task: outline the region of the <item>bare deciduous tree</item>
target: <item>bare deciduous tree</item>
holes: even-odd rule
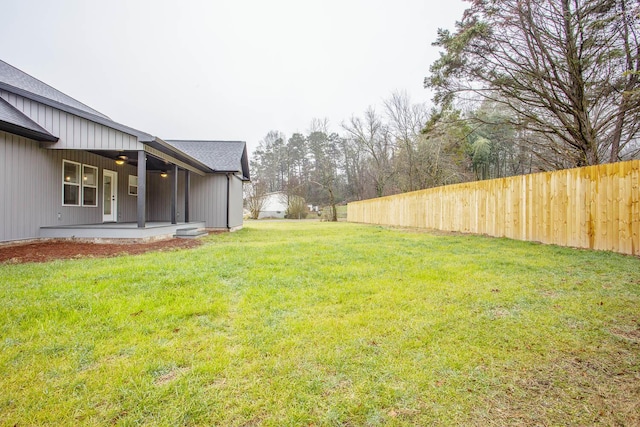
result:
[[[627,145],[633,143],[640,131],[640,95],[637,90],[639,81],[637,72],[640,68],[640,47],[638,29],[638,0],[468,0],[472,5],[465,13],[454,34],[440,29],[435,45],[444,49],[440,59],[431,66],[431,76],[425,79],[425,85],[437,89],[436,101],[446,104],[467,94],[477,99],[488,99],[506,106],[516,113],[514,124],[525,130],[533,152],[550,165],[563,167],[589,165],[620,159]]]
[[[372,107],[369,107],[364,114],[364,119],[354,116],[347,122],[343,122],[342,126],[349,136],[359,147],[362,153],[366,154],[366,159],[370,161],[370,169],[371,175],[375,188],[376,196],[380,197],[383,196],[390,179],[395,174],[392,165],[392,160],[394,153],[394,148],[388,128]]]
[[[397,162],[396,169],[399,175],[400,187],[402,191],[413,191],[421,188],[417,176],[419,173],[420,165],[416,156],[417,145],[420,138],[420,133],[428,119],[428,111],[424,104],[412,104],[410,98],[406,92],[401,92],[395,91],[389,98],[384,101],[385,112],[389,123],[389,129],[395,140],[397,148],[399,162]]]
[[[264,208],[267,198],[266,186],[260,181],[257,180],[252,182],[244,184],[243,189],[245,206],[249,211],[252,219],[258,219],[261,212]]]

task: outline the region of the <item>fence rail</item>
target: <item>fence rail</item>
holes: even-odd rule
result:
[[[610,164],[445,186],[385,197],[348,203],[347,220],[353,222],[465,232],[566,246],[614,251],[626,254],[640,255],[640,160]]]

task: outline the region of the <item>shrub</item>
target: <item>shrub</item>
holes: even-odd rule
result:
[[[308,213],[306,204],[305,200],[301,197],[297,196],[290,196],[289,199],[288,208],[286,212],[286,218],[291,219],[306,219]]]

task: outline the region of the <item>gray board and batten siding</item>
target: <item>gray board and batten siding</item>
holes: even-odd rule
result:
[[[0,81],[0,88],[7,86],[15,93],[24,93],[31,97],[40,99],[47,103],[51,103],[62,109],[69,109],[80,114],[86,114],[104,119],[111,120],[107,116],[100,112],[63,93],[41,81],[11,65],[1,60],[0,61],[0,75],[2,78]]]
[[[239,141],[170,140],[166,140],[168,144],[188,154],[218,173],[201,176],[192,176],[190,184],[192,197],[196,202],[191,204],[191,212],[199,218],[206,220],[208,227],[216,229],[236,229],[243,226],[243,182],[250,180],[246,143]],[[183,187],[179,183],[179,188]]]
[[[222,229],[236,229],[243,226],[243,182],[250,180],[248,158],[246,143],[239,141],[178,140],[167,140],[166,142],[177,149],[188,154],[193,158],[218,173],[201,176],[193,176],[191,182],[191,192],[197,203],[192,205],[192,212],[206,220],[211,228]]]
[[[229,220],[228,229],[237,229],[242,227],[244,214],[243,209],[243,188],[244,180],[236,175],[231,175],[229,180],[230,198],[231,198],[228,205],[229,213]]]
[[[39,143],[30,139],[0,131],[0,198],[3,202],[0,208],[0,241],[26,239],[39,237],[39,227],[102,223],[103,216],[101,190],[104,169],[117,171],[118,175],[118,221],[123,222],[135,221],[137,197],[128,195],[128,175],[136,175],[136,168],[128,165],[117,166],[113,160],[80,150],[50,150],[42,149]],[[62,206],[62,175],[63,159],[91,166],[98,167],[98,202],[96,207],[74,206]]]
[[[83,224],[98,224],[102,222],[103,202],[101,195],[104,169],[118,173],[117,222],[135,222],[137,197],[128,194],[128,180],[130,175],[137,175],[137,168],[131,165],[116,165],[112,159],[82,150],[55,150],[43,149],[37,141],[0,131],[0,198],[3,202],[0,212],[0,241],[7,241],[39,237],[39,227],[61,226]],[[204,221],[207,229],[237,229],[243,225],[242,198],[243,179],[237,173],[220,173],[190,176],[190,221]],[[96,207],[62,206],[62,175],[63,159],[98,168],[98,202]],[[170,178],[162,178],[158,172],[147,171],[146,221],[166,221],[170,219],[171,193]],[[185,170],[180,170],[178,174],[178,222],[184,221]]]
[[[0,242],[36,238],[46,234],[44,229],[97,225],[113,220],[119,223],[137,223],[139,229],[146,222],[185,221],[186,183],[189,182],[189,223],[195,222],[211,229],[236,229],[242,226],[242,184],[250,179],[246,143],[241,141],[164,141],[149,134],[112,121],[109,117],[87,106],[0,60]],[[117,210],[114,218],[103,216],[104,172],[108,170],[117,173]],[[84,166],[97,173],[95,184],[65,183],[64,161],[79,165],[81,176],[92,181],[91,174],[85,175]],[[93,206],[85,206],[81,199],[77,205],[66,206],[63,200],[64,187],[77,186],[78,197],[83,188],[87,188]],[[139,189],[145,200],[129,193],[129,178],[143,172],[144,176],[138,178]],[[126,154],[128,160],[123,165],[116,164],[115,157]],[[160,171],[170,172],[168,177],[162,177]],[[177,184],[174,204],[173,182]]]
[[[47,144],[47,148],[54,149],[117,150],[127,150],[134,151],[143,150],[144,145],[135,136],[66,112],[0,89],[0,97],[49,132],[59,138],[58,142]]]
[[[222,230],[227,228],[235,229],[243,225],[242,179],[233,174],[209,174],[202,176],[191,174],[190,179],[190,220],[204,221],[208,229]],[[170,217],[171,188],[167,184],[167,179],[157,174],[148,174],[147,183],[147,192],[154,195],[147,198],[147,221],[163,221]],[[184,215],[185,175],[184,171],[179,171],[178,178],[177,221],[184,221]],[[229,206],[227,219],[227,184],[229,184]]]
[[[0,124],[2,124],[3,131],[12,132],[15,134],[30,138],[33,138],[39,141],[52,143],[56,142],[60,139],[53,135],[18,110],[1,97],[0,98]]]
[[[191,211],[194,216],[205,220],[210,228],[217,229],[235,229],[242,226],[243,220],[242,179],[236,175],[230,174],[216,174],[214,175],[208,175],[204,177],[192,176],[191,185],[191,190],[192,198],[198,201],[197,203],[192,203]]]
[[[3,202],[0,208],[0,241],[20,240],[39,237],[39,227],[64,226],[82,224],[98,224],[102,222],[103,206],[102,196],[103,170],[110,170],[118,173],[117,222],[136,222],[137,198],[128,193],[128,176],[137,174],[137,168],[128,164],[118,165],[111,159],[81,150],[49,150],[41,148],[37,141],[0,131],[0,198]],[[203,176],[190,174],[190,221],[204,221],[207,229],[235,229],[242,226],[242,180],[238,175],[230,174],[207,174]],[[98,202],[96,207],[62,206],[62,173],[63,159],[98,168]],[[146,221],[166,221],[170,219],[171,184],[169,178],[162,178],[159,173],[147,172]],[[178,222],[184,221],[185,172],[181,170],[178,175]]]
[[[93,109],[3,61],[0,59],[0,93],[7,92],[18,97],[31,100],[39,104],[45,105],[59,111],[67,113],[77,117],[86,119],[94,123],[106,126],[111,129],[120,131],[136,137],[139,142],[151,142],[155,140],[154,136],[114,121],[107,116]],[[33,119],[40,124],[40,121]]]

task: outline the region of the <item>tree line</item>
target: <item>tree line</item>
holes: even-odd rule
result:
[[[279,191],[312,204],[335,206],[339,203],[473,180],[495,178],[534,172],[584,166],[636,158],[640,156],[640,45],[639,40],[640,0],[466,0],[471,4],[452,32],[440,29],[433,44],[441,48],[440,58],[432,64],[423,84],[435,93],[433,106],[412,103],[405,93],[397,92],[390,95],[378,110],[372,107],[343,121],[336,130],[325,120],[312,119],[307,132],[288,136],[278,131],[269,131],[251,157],[253,183],[247,190],[256,194]]]

